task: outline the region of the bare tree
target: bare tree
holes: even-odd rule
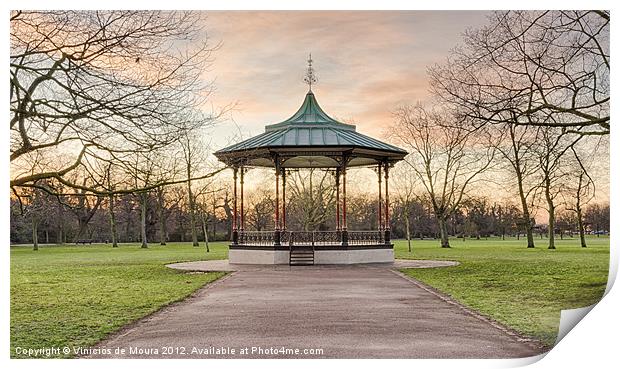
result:
[[[594,203],[588,206],[585,211],[584,218],[586,223],[589,227],[591,231],[599,237],[603,233],[610,230],[610,207],[609,203],[603,204]]]
[[[582,159],[575,148],[571,146],[574,161],[571,166],[567,183],[567,189],[564,194],[565,196],[565,206],[566,210],[574,212],[576,219],[580,240],[580,244],[583,248],[587,247],[585,235],[584,209],[587,204],[595,198],[595,191],[594,180],[590,177],[588,169],[585,165],[585,160]]]
[[[566,152],[577,142],[572,140],[564,133],[558,132],[552,128],[540,127],[538,130],[538,143],[534,149],[539,161],[539,185],[543,192],[548,214],[548,249],[555,249],[555,226],[557,202],[556,199],[565,189],[565,181],[568,174],[565,167]]]
[[[453,51],[445,64],[431,68],[430,73],[432,90],[461,114],[480,125],[491,123],[505,123],[520,125],[564,128],[566,132],[587,135],[607,135],[610,130],[609,105],[609,29],[610,14],[606,11],[498,11],[489,16],[489,24],[481,28],[468,30],[464,35],[463,43]]]
[[[32,188],[23,194],[26,201],[21,204],[21,212],[26,218],[30,220],[33,248],[34,251],[38,251],[39,247],[39,242],[38,238],[39,230],[39,225],[44,221],[46,217],[52,213],[53,209],[50,205],[50,202],[46,199],[50,196],[45,192],[36,188]]]
[[[246,220],[251,228],[258,231],[264,231],[273,228],[273,217],[275,206],[274,195],[272,189],[271,181],[266,180],[259,183],[257,187],[247,196],[248,202]]]
[[[221,191],[214,179],[209,180],[204,180],[199,185],[198,190],[195,194],[195,211],[198,211],[200,215],[201,225],[207,252],[210,252],[207,216],[208,215],[211,203],[210,202],[211,198],[215,198],[217,194],[221,192]]]
[[[110,234],[112,246],[114,248],[118,247],[117,220],[116,219],[115,210],[116,196],[113,191],[114,189],[114,180],[112,180],[113,173],[112,171],[113,165],[107,165],[105,174],[107,181],[107,185],[111,193],[107,196],[108,200],[108,215],[110,227]]]
[[[533,206],[537,187],[535,181],[533,184],[533,177],[538,169],[538,161],[533,149],[536,142],[536,136],[535,129],[508,124],[503,124],[497,126],[496,135],[501,138],[495,141],[495,146],[502,159],[508,164],[511,177],[516,184],[521,206],[522,218],[520,222],[526,234],[527,244],[527,248],[535,248],[533,233],[533,228],[534,224],[531,209]]]
[[[203,233],[205,242],[206,250],[208,252],[210,252],[209,244],[208,229],[208,228],[205,217],[205,212],[206,212],[201,206],[200,208],[200,212],[202,228]]]
[[[472,131],[460,128],[459,124],[453,124],[451,116],[444,112],[426,110],[420,105],[400,108],[396,113],[397,123],[393,130],[395,138],[411,150],[405,161],[412,170],[429,197],[439,227],[441,239],[441,247],[450,248],[447,223],[449,218],[458,208],[472,186],[483,172],[487,170],[493,161],[494,151],[488,144],[488,139],[482,131]]]
[[[167,238],[166,221],[167,217],[166,216],[166,186],[161,186],[156,189],[158,219],[159,227],[160,245],[166,245]]]
[[[417,180],[416,173],[412,171],[411,167],[407,164],[403,165],[402,164],[396,166],[393,171],[392,175],[397,203],[399,203],[402,209],[405,226],[405,231],[408,247],[408,253],[412,252],[411,240],[412,236],[411,227],[411,221],[410,217],[416,200],[421,201],[415,192]]]
[[[184,160],[185,174],[187,181],[187,190],[189,210],[192,242],[193,246],[199,246],[197,235],[196,208],[196,196],[193,191],[191,178],[193,178],[195,172],[197,172],[203,167],[206,160],[205,149],[204,143],[197,141],[195,134],[185,134],[180,141]]]
[[[181,134],[193,129],[213,124],[218,114],[205,114],[200,109],[213,87],[199,77],[209,63],[212,49],[208,46],[202,18],[198,13],[185,12],[130,11],[15,11],[11,13],[10,98],[11,159],[12,171],[11,187],[33,186],[38,180],[48,179],[85,191],[110,192],[98,188],[102,183],[94,181],[85,186],[79,177],[77,183],[69,178],[70,174],[80,168],[87,170],[98,160],[121,166],[130,153],[150,154],[177,141]],[[71,160],[57,160],[44,167],[22,169],[24,156],[35,154],[45,157],[57,157],[61,152],[71,156]]]
[[[83,189],[76,190],[75,195],[76,203],[71,208],[78,221],[78,231],[75,237],[76,242],[80,240],[88,231],[89,224],[95,214],[103,202],[104,197],[100,196],[90,197],[92,196],[86,196],[86,191]],[[83,178],[82,184],[85,186],[87,182],[87,178]],[[86,235],[89,240],[91,235]]]
[[[132,182],[131,184],[132,188],[142,188],[142,190],[135,192],[140,205],[140,222],[141,248],[148,248],[146,223],[149,194],[154,190],[162,186],[157,183],[163,183],[167,181],[167,178],[175,176],[175,173],[170,171],[170,168],[165,165],[166,161],[161,159],[166,156],[160,156],[144,155],[141,153],[134,153],[132,164],[126,166],[127,173],[130,177]]]
[[[287,178],[290,191],[290,199],[287,206],[287,215],[291,220],[291,222],[298,222],[300,227],[305,231],[316,230],[325,225],[328,220],[333,219],[333,210],[335,206],[335,179],[331,172],[314,169],[309,169],[302,171],[293,171]]]

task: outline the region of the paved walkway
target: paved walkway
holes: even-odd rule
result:
[[[128,327],[94,348],[109,349],[111,353],[94,354],[89,357],[154,358],[467,358],[498,358],[531,356],[541,353],[540,347],[483,318],[418,282],[407,278],[386,266],[325,267],[288,267],[271,270],[251,268],[235,272],[209,285],[184,301],[170,306]],[[318,354],[305,354],[303,349],[320,350]],[[126,349],[123,355],[117,348]]]

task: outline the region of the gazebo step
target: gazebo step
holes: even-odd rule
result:
[[[310,261],[291,261],[289,265],[292,266],[297,266],[310,265],[314,265],[314,261],[312,260]]]
[[[314,265],[314,250],[310,247],[295,247],[291,248],[289,256],[289,265]]]

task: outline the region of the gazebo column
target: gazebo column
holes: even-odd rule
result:
[[[336,192],[336,230],[339,231],[341,230],[340,209],[340,168],[336,168],[335,176]]]
[[[342,237],[342,246],[348,246],[347,218],[346,219],[347,214],[346,193],[346,157],[343,162],[342,169],[342,225],[341,229]]]
[[[280,169],[279,160],[276,155],[275,162],[275,204],[275,218],[274,241],[274,246],[280,246],[280,212],[279,193],[279,189],[280,185],[279,181],[280,177]]]
[[[232,230],[232,244],[238,244],[238,229],[237,220],[238,216],[237,209],[237,187],[238,171],[238,167],[234,166],[233,169],[233,178],[234,182],[233,191],[233,207]]]
[[[389,201],[389,188],[388,184],[389,180],[389,163],[385,162],[384,174],[385,178],[385,243],[389,245],[391,236],[390,229],[390,224]]]
[[[244,214],[244,178],[245,168],[242,166],[240,169],[240,213],[239,230],[242,234],[244,230],[244,219],[245,221]]]
[[[285,231],[286,229],[286,171],[283,167],[282,170],[282,229],[280,230]]]
[[[383,228],[382,217],[382,209],[383,205],[382,196],[382,166],[381,162],[378,166],[377,170],[378,178],[378,210],[377,208],[378,214],[378,228],[377,228],[380,232]]]

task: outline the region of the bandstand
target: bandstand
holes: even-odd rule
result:
[[[312,89],[315,79],[310,58],[306,81],[310,87],[300,108],[293,116],[283,122],[266,126],[263,133],[215,152],[215,156],[233,169],[233,198],[232,241],[229,247],[229,262],[235,264],[287,264],[291,265],[324,264],[390,263],[394,261],[393,245],[390,236],[389,172],[391,167],[406,156],[407,151],[357,132],[355,126],[339,122],[327,115],[318,104]],[[286,181],[288,171],[302,168],[315,168],[333,171],[335,175],[336,197],[336,229],[328,231],[303,231],[288,228],[286,212]],[[274,231],[245,231],[244,206],[244,176],[250,167],[274,167],[275,197]],[[347,228],[347,170],[356,167],[373,167],[377,174],[377,206],[378,222],[376,230],[368,231],[352,230]]]

